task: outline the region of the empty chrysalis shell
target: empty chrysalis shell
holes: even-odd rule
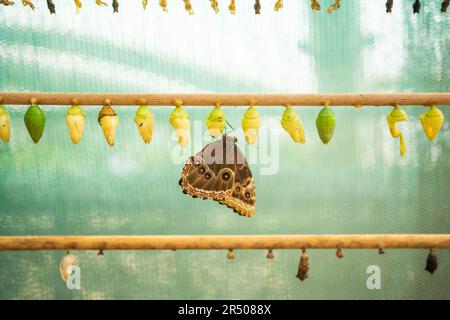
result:
[[[3,142],[8,143],[10,139],[10,117],[8,112],[4,106],[0,104],[0,138]]]
[[[74,144],[78,144],[81,139],[83,132],[85,124],[85,114],[81,108],[77,105],[72,105],[68,110],[66,117],[66,122],[69,129],[71,139]]]
[[[172,112],[170,116],[169,121],[175,130],[178,140],[178,142],[182,148],[188,145],[190,141],[190,122],[188,113],[184,109],[179,106],[177,106]]]
[[[42,136],[45,126],[46,121],[46,117],[44,112],[37,104],[33,103],[28,109],[25,114],[24,119],[25,125],[34,143],[37,144],[40,140]]]
[[[328,106],[325,106],[319,113],[316,120],[316,125],[318,133],[320,138],[324,144],[328,144],[332,138],[335,128],[335,123],[336,121],[335,116],[331,109],[328,108]]]
[[[408,117],[405,111],[401,109],[397,106],[395,106],[391,112],[387,117],[387,121],[389,128],[391,134],[393,138],[399,138],[400,142],[400,153],[402,157],[406,152],[406,144],[402,133],[398,130],[396,125],[398,121],[399,122],[408,121]]]
[[[153,127],[154,125],[153,119],[153,115],[149,108],[145,105],[141,105],[143,106],[140,106],[136,113],[135,118],[135,122],[139,131],[139,132],[145,143],[150,143],[152,140]]]
[[[257,138],[261,122],[259,113],[257,111],[253,106],[250,106],[245,112],[243,116],[242,122],[242,126],[247,143],[252,144],[256,143]]]
[[[303,125],[298,113],[290,106],[287,106],[284,112],[282,117],[281,124],[284,130],[290,135],[294,142],[305,144],[305,137]]]
[[[441,128],[443,124],[444,120],[444,116],[441,110],[433,105],[428,110],[425,114],[420,115],[420,120],[424,131],[426,136],[430,141],[434,140],[434,139]]]
[[[206,121],[207,127],[211,135],[212,136],[217,137],[221,136],[223,131],[224,131],[226,121],[226,117],[224,112],[221,108],[220,106],[216,106],[208,115],[206,118]]]
[[[71,268],[69,267],[76,265],[77,261],[77,257],[71,253],[67,253],[62,259],[60,262],[60,264],[59,268],[61,277],[64,282],[67,282],[71,274]]]
[[[119,119],[118,115],[116,113],[110,105],[106,103],[100,111],[98,117],[98,121],[102,129],[106,139],[109,145],[112,146],[114,145],[115,137],[115,133],[118,125]]]

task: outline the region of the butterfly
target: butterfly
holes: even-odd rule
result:
[[[210,199],[217,201],[221,204],[231,208],[236,213],[243,216],[251,217],[255,210],[256,194],[255,185],[250,168],[243,154],[236,144],[237,138],[225,135],[224,134],[222,138],[205,146],[201,151],[187,160],[181,175],[179,183],[182,189],[183,193],[191,195],[193,198]]]

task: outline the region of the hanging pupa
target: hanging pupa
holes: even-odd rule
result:
[[[328,13],[330,14],[339,9],[340,7],[340,0],[335,0],[335,1],[327,10]]]
[[[135,122],[139,131],[140,134],[145,143],[149,144],[152,140],[152,136],[154,123],[153,120],[153,115],[149,108],[145,105],[141,105],[137,111],[135,117]]]
[[[420,114],[420,120],[424,131],[426,136],[430,141],[434,140],[434,139],[441,128],[443,124],[444,120],[444,116],[441,110],[436,107],[432,105],[425,114]]]
[[[114,0],[112,1],[113,13],[118,13],[119,5],[119,4],[118,0]]]
[[[274,6],[274,10],[277,11],[278,11],[283,8],[283,0],[277,0]]]
[[[426,265],[425,270],[433,274],[435,270],[436,270],[438,266],[437,255],[434,249],[431,249],[427,257]]]
[[[178,142],[182,148],[188,145],[190,141],[190,122],[188,113],[182,108],[182,101],[175,101],[174,103],[176,107],[172,112],[170,116],[169,121],[175,130],[178,140]]]
[[[441,6],[441,11],[442,13],[446,13],[447,12],[447,8],[448,8],[450,4],[450,0],[443,0]]]
[[[390,13],[392,12],[393,4],[393,0],[387,0],[386,5],[386,13]]]
[[[316,0],[311,0],[311,9],[314,11],[320,11],[320,7],[321,9],[319,2]]]
[[[159,4],[161,8],[162,8],[164,12],[167,12],[168,10],[167,5],[167,1],[165,0],[159,0]]]
[[[224,130],[226,122],[226,117],[224,112],[221,107],[220,103],[216,103],[216,105],[214,109],[210,112],[206,118],[206,121],[207,127],[211,136],[215,137],[219,137],[223,134],[222,133]]]
[[[81,8],[82,8],[82,5],[81,0],[74,0],[74,2],[76,6],[76,14],[78,14],[79,13]]]
[[[402,157],[406,152],[406,144],[402,133],[398,130],[396,125],[398,121],[399,122],[408,121],[408,117],[405,111],[401,109],[397,104],[387,117],[387,121],[390,131],[391,134],[393,138],[399,138],[400,142],[400,153]]]
[[[236,12],[235,0],[231,0],[230,4],[228,8],[229,8],[230,13],[234,15]]]
[[[148,4],[148,0],[142,0],[143,11],[144,9],[145,11]]]
[[[286,108],[283,114],[281,122],[282,127],[290,136],[294,142],[305,144],[305,137],[303,125],[298,113],[289,105],[286,105]]]
[[[10,139],[10,117],[8,112],[4,106],[0,104],[0,138],[3,142],[8,143]]]
[[[44,111],[37,105],[35,100],[32,98],[31,105],[26,112],[24,118],[25,125],[34,143],[38,144],[42,136],[45,126],[46,121],[46,117]]]
[[[107,3],[100,0],[96,0],[96,4],[99,6],[107,6],[108,4]]]
[[[421,4],[420,0],[415,0],[412,6],[413,8],[413,14],[420,13],[421,5]]]
[[[193,15],[194,13],[192,6],[190,2],[190,0],[183,0],[185,9],[188,13],[189,15]]]
[[[77,263],[77,257],[74,255],[68,252],[62,259],[59,266],[60,275],[62,279],[66,284],[71,274],[71,267],[76,265]]]
[[[332,138],[335,128],[335,123],[336,121],[335,116],[331,109],[329,109],[328,105],[326,102],[325,106],[319,113],[316,120],[316,125],[318,133],[320,138],[324,144],[328,144]]]
[[[118,116],[111,106],[111,102],[108,100],[106,100],[103,107],[100,111],[98,115],[98,121],[104,133],[104,135],[109,145],[113,147],[115,139],[115,134],[118,124],[119,120]]]
[[[47,4],[50,14],[56,14],[55,5],[52,0],[47,0]]]
[[[0,4],[4,5],[5,6],[11,6],[15,4],[15,2],[8,0],[0,0]]]
[[[31,0],[21,0],[24,7],[25,6],[29,6],[34,12],[35,8],[35,5],[33,4]]]
[[[309,264],[309,258],[305,248],[304,250],[303,248],[302,252],[299,265],[298,272],[296,277],[303,281],[307,278],[308,278]]]
[[[210,0],[211,6],[215,12],[217,14],[219,11],[218,1],[216,0]]]
[[[260,0],[255,0],[254,8],[255,12],[255,15],[259,15],[260,13],[261,7]]]
[[[73,144],[78,144],[81,139],[83,132],[85,124],[85,114],[81,108],[76,104],[74,104],[67,110],[66,121]]]
[[[244,132],[245,138],[248,144],[255,144],[257,139],[261,122],[259,114],[254,106],[251,102],[250,106],[245,112],[243,116],[242,123],[242,127]]]

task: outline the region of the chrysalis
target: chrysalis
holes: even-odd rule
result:
[[[303,125],[298,113],[294,110],[291,106],[287,105],[282,117],[281,124],[283,128],[290,136],[294,142],[305,144],[305,137]]]
[[[150,143],[152,140],[153,127],[154,125],[153,119],[153,115],[149,108],[145,105],[142,105],[137,111],[135,117],[135,122],[139,131],[139,132],[145,143]]]
[[[0,138],[3,142],[8,143],[10,139],[10,117],[8,112],[4,106],[0,104]]]
[[[188,113],[181,107],[182,103],[176,102],[176,108],[172,112],[170,116],[169,121],[175,130],[178,140],[178,142],[182,148],[188,145],[190,141],[190,122]]]
[[[74,2],[76,6],[76,11],[77,15],[79,13],[81,8],[82,8],[82,5],[81,0],[74,0]]]
[[[118,0],[114,0],[112,1],[113,13],[118,13],[119,4]]]
[[[185,9],[189,14],[189,15],[193,15],[194,13],[193,9],[192,8],[192,4],[191,6],[190,0],[182,0],[184,1],[184,5]]]
[[[340,0],[335,0],[335,1],[327,10],[328,13],[330,14],[339,9],[340,7]]]
[[[236,255],[233,249],[229,249],[227,253],[227,258],[231,260],[234,259],[235,259]]]
[[[441,11],[442,13],[446,13],[450,3],[450,0],[443,0],[442,4],[441,5]]]
[[[434,249],[431,249],[429,253],[427,258],[425,270],[433,274],[435,270],[436,270],[438,266],[437,255]]]
[[[143,10],[146,10],[146,8],[148,4],[148,0],[142,0]]]
[[[111,106],[110,101],[106,100],[103,107],[100,111],[98,115],[98,121],[104,133],[104,135],[109,145],[113,147],[115,140],[115,134],[118,124],[119,120],[118,116]]]
[[[413,4],[413,14],[420,13],[421,5],[421,4],[420,0],[415,0]]]
[[[42,136],[45,126],[46,121],[46,117],[44,112],[33,100],[31,105],[26,112],[24,118],[25,125],[34,143],[38,144]]]
[[[24,6],[29,6],[34,12],[35,8],[35,7],[31,0],[22,0],[23,7]]]
[[[161,8],[162,8],[164,12],[167,12],[168,11],[167,6],[167,0],[159,0],[159,4]]]
[[[335,128],[335,123],[336,121],[334,113],[328,107],[328,105],[325,105],[325,106],[319,113],[316,120],[316,125],[318,133],[320,138],[324,144],[328,144],[332,138]]]
[[[259,15],[260,13],[261,7],[260,0],[255,0],[254,8],[255,12],[255,15]]]
[[[100,0],[96,0],[96,4],[99,6],[107,6],[108,4],[107,3]]]
[[[234,15],[236,13],[235,0],[231,0],[230,4],[228,8],[229,8],[230,13]]]
[[[15,4],[15,2],[8,0],[0,0],[0,4],[4,5],[5,6],[11,6]]]
[[[218,11],[219,13],[218,1],[216,0],[210,0],[211,6],[217,15]]]
[[[428,110],[426,114],[424,114],[420,115],[420,120],[424,131],[426,136],[430,141],[434,140],[434,139],[441,128],[443,124],[444,120],[444,116],[441,110],[440,110],[436,107],[433,104]]]
[[[274,6],[274,10],[277,11],[278,11],[283,8],[283,0],[277,0]]]
[[[316,0],[311,0],[311,9],[314,11],[320,11],[320,7],[321,9],[319,2]]]
[[[60,274],[61,277],[64,282],[67,282],[71,274],[71,268],[69,267],[75,266],[77,263],[77,257],[74,255],[68,252],[62,259],[59,266]]]
[[[66,116],[66,122],[69,129],[71,139],[73,143],[74,144],[78,144],[81,139],[83,132],[85,124],[85,114],[81,108],[78,105],[74,104],[69,109]]]
[[[400,142],[400,153],[402,157],[406,152],[406,144],[402,133],[398,130],[396,126],[397,122],[408,121],[408,117],[405,111],[403,111],[397,104],[391,112],[387,117],[388,127],[389,125],[390,132],[393,138],[399,138]]]
[[[305,248],[304,250],[303,248],[300,260],[299,267],[297,275],[297,279],[298,278],[302,281],[304,281],[307,277],[308,279],[309,263],[309,258]]]
[[[247,143],[252,144],[256,143],[261,121],[260,116],[256,109],[251,105],[245,112],[243,116],[242,122],[242,126]]]
[[[336,252],[336,256],[340,259],[342,259],[344,256],[343,250],[340,248],[338,248]]]
[[[221,136],[223,131],[224,131],[226,121],[226,117],[224,111],[221,109],[220,104],[216,104],[215,108],[210,112],[206,118],[206,121],[207,127],[212,137],[217,137]]]
[[[392,12],[393,4],[393,0],[387,0],[386,5],[386,13],[390,13]]]
[[[47,0],[47,5],[50,12],[50,14],[56,14],[55,5],[52,0]]]
[[[271,260],[272,259],[276,258],[275,257],[272,249],[268,249],[268,251],[266,255],[266,258]]]

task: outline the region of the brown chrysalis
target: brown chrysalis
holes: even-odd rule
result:
[[[113,8],[113,13],[118,13],[119,4],[118,0],[113,0],[112,4]]]
[[[421,5],[421,4],[420,0],[415,0],[413,4],[413,14],[420,13]]]
[[[316,0],[311,0],[311,9],[314,11],[320,11],[320,7],[321,9],[319,2]]]
[[[393,0],[387,0],[386,5],[386,13],[390,13],[392,12],[393,4]]]
[[[450,3],[450,0],[443,0],[442,4],[441,5],[441,11],[442,13],[446,13]]]
[[[300,260],[298,272],[296,277],[303,281],[307,278],[308,278],[309,262],[309,258],[305,248],[304,250],[303,248]]]
[[[268,251],[266,257],[268,259],[274,259],[273,249],[272,251],[272,249],[268,249]]]
[[[50,12],[50,14],[56,14],[55,5],[52,0],[47,0],[47,5]]]
[[[434,249],[431,249],[429,253],[427,258],[425,270],[433,274],[436,269],[437,269],[438,265],[437,259],[437,255]]]
[[[255,0],[254,8],[255,12],[255,15],[259,15],[260,13],[261,7],[260,0]]]
[[[344,257],[344,254],[342,249],[340,248],[338,248],[336,252],[336,256],[340,259]]]
[[[235,258],[236,255],[235,254],[233,249],[229,249],[227,254],[227,258],[231,260]]]

